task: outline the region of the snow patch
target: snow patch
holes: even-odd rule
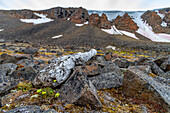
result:
[[[86,24],[87,26],[88,22],[87,20],[86,22],[85,22],[82,24],[76,24],[74,25],[80,27]]]
[[[165,16],[166,15],[159,13],[159,10],[154,11],[158,13],[157,14],[161,17],[162,20]],[[167,23],[164,21],[162,21],[161,26],[163,27],[167,27]]]
[[[154,11],[162,18],[160,19],[163,19],[165,15],[160,13],[159,14],[159,10]]]
[[[100,29],[103,31],[109,34],[122,35],[122,34],[118,29],[117,30],[115,26],[111,26],[111,29]]]
[[[116,50],[116,47],[112,46],[107,46],[106,48],[114,50]]]
[[[135,39],[139,39],[135,36],[135,34],[125,31],[120,30],[121,33],[127,36],[131,37]]]
[[[0,32],[4,30],[5,29],[0,29]]]
[[[52,37],[52,39],[56,39],[62,37],[64,35],[59,35]]]
[[[134,22],[138,24],[136,25],[140,28],[135,32],[137,32],[142,35],[152,40],[152,41],[161,42],[170,42],[170,41],[169,37],[164,37],[166,36],[159,35],[153,32],[152,27],[147,24],[147,23],[142,21],[141,16],[141,14],[136,14],[136,17],[134,18],[133,19]]]
[[[34,19],[19,19],[23,22],[28,23],[33,23],[34,25],[37,24],[47,23],[52,21],[54,20],[46,17],[48,16],[43,14],[33,13],[36,15],[42,18]]]
[[[164,20],[161,24],[162,27],[167,27],[167,24]]]

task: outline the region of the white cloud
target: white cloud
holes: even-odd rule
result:
[[[81,6],[87,9],[98,10],[134,10],[153,9],[159,7],[168,7],[168,4],[170,4],[170,1],[168,0],[164,0],[164,2],[163,2],[160,0],[1,0],[0,3],[0,9],[32,9],[36,10],[45,9],[53,7],[61,6],[62,7],[81,7]]]

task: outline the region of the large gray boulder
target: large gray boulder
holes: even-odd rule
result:
[[[60,94],[59,99],[61,99],[61,100],[66,102],[66,103],[82,105],[84,106],[88,104],[94,106],[99,107],[103,106],[102,105],[99,99],[98,100],[97,92],[94,86],[91,82],[91,81],[87,79],[87,75],[83,72],[81,67],[76,67],[75,71],[73,73],[70,77],[66,82],[58,91]]]
[[[10,75],[14,73],[14,72],[17,68],[17,65],[10,63],[6,63],[8,64],[4,64],[0,65],[0,95],[1,95],[6,92],[10,89],[14,87],[18,84],[18,81],[15,81]]]
[[[145,101],[148,101],[164,107],[168,110],[169,109],[168,107],[170,104],[170,87],[166,80],[163,77],[162,79],[159,77],[154,78],[146,73],[140,70],[138,66],[130,66],[126,71],[124,75],[125,75],[123,81],[123,90],[125,95],[129,97],[132,97],[138,99],[138,98],[142,99],[148,99]]]
[[[63,56],[53,59],[49,65],[42,70],[40,72],[35,79],[33,83],[36,86],[40,86],[38,85],[45,86],[50,86],[55,87],[61,84],[62,83],[70,76],[71,72],[76,65],[81,65],[88,61],[90,59],[95,55],[97,54],[97,51],[94,49],[93,49],[88,52],[82,53],[80,53],[80,52],[76,54]]]
[[[99,67],[95,68],[91,68],[91,70],[84,69],[86,70],[83,72],[86,72],[88,76],[88,79],[92,81],[93,85],[97,88],[95,89],[106,89],[110,88],[119,87],[122,85],[122,80],[123,78],[120,68],[112,62],[107,61],[107,62],[98,63],[97,66]],[[91,74],[93,73],[91,72],[97,72],[99,73],[95,73],[97,74],[92,76]]]

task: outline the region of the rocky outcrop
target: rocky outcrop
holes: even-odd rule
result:
[[[30,10],[17,10],[3,11],[3,12],[21,19],[34,19],[41,18],[36,15],[33,13],[46,14],[47,16],[47,17],[55,19],[56,18],[62,18],[66,19],[70,18],[71,21],[78,24],[81,24],[87,21],[89,16],[88,11],[85,9],[81,7],[77,8],[68,8],[56,7],[54,8],[53,8],[45,10],[36,11]]]
[[[168,23],[168,18],[169,18],[168,14],[165,15],[167,16],[163,18],[165,19],[161,19],[161,17],[156,13],[158,12],[152,11],[146,11],[141,17],[145,23],[146,21],[147,25],[148,23],[150,27],[151,26],[154,32],[157,33],[169,33],[169,29],[161,26],[161,25],[163,21],[164,20]]]
[[[111,27],[111,25],[109,21],[108,20],[107,16],[103,13],[101,17],[97,14],[91,14],[89,17],[89,24],[92,25],[96,26],[100,28],[106,29],[110,29]]]
[[[88,61],[89,59],[95,55],[96,55],[97,51],[94,49],[93,49],[88,52],[84,53],[79,53],[71,55],[64,56],[53,59],[51,63],[46,67],[42,70],[40,72],[37,76],[33,83],[36,86],[48,86],[55,87],[59,85],[64,82],[65,82],[65,80],[69,78],[71,73],[71,72],[76,65],[81,65]],[[54,81],[55,79],[55,83]]]
[[[163,21],[165,21],[170,29],[170,10],[167,14],[166,12],[164,19],[163,17]]]
[[[15,10],[5,11],[3,12],[12,16],[14,16],[21,19],[35,19],[40,18],[38,16],[33,13],[35,12],[31,10],[27,10],[26,9],[22,10]]]
[[[115,25],[117,29],[122,30],[129,31],[127,32],[132,32],[132,33],[136,31],[139,27],[137,25],[128,14],[129,13],[125,13],[122,17],[118,16],[117,17],[114,22]]]

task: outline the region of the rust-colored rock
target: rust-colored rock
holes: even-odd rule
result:
[[[170,14],[166,13],[165,15],[167,15],[163,18],[165,19],[161,19],[161,17],[156,13],[158,12],[152,11],[146,11],[141,17],[143,20],[144,21],[148,24],[150,25],[148,26],[151,26],[154,32],[157,33],[170,33],[169,28],[163,27],[161,25],[163,21],[164,20],[167,24],[169,19],[170,21],[170,16],[167,16]],[[160,14],[160,11],[159,12]]]
[[[97,14],[91,14],[89,17],[89,24],[91,25],[98,26],[98,25],[100,22],[100,16]]]
[[[138,29],[139,27],[137,25],[128,14],[129,13],[125,13],[122,17],[118,16],[117,17],[114,22],[115,22],[115,24],[116,28],[120,30],[124,30],[129,32],[133,32],[132,33]]]
[[[107,16],[103,13],[101,17],[97,14],[91,14],[89,17],[89,24],[95,26],[100,27],[98,28],[109,29],[111,28],[111,25],[109,21],[108,20]]]

